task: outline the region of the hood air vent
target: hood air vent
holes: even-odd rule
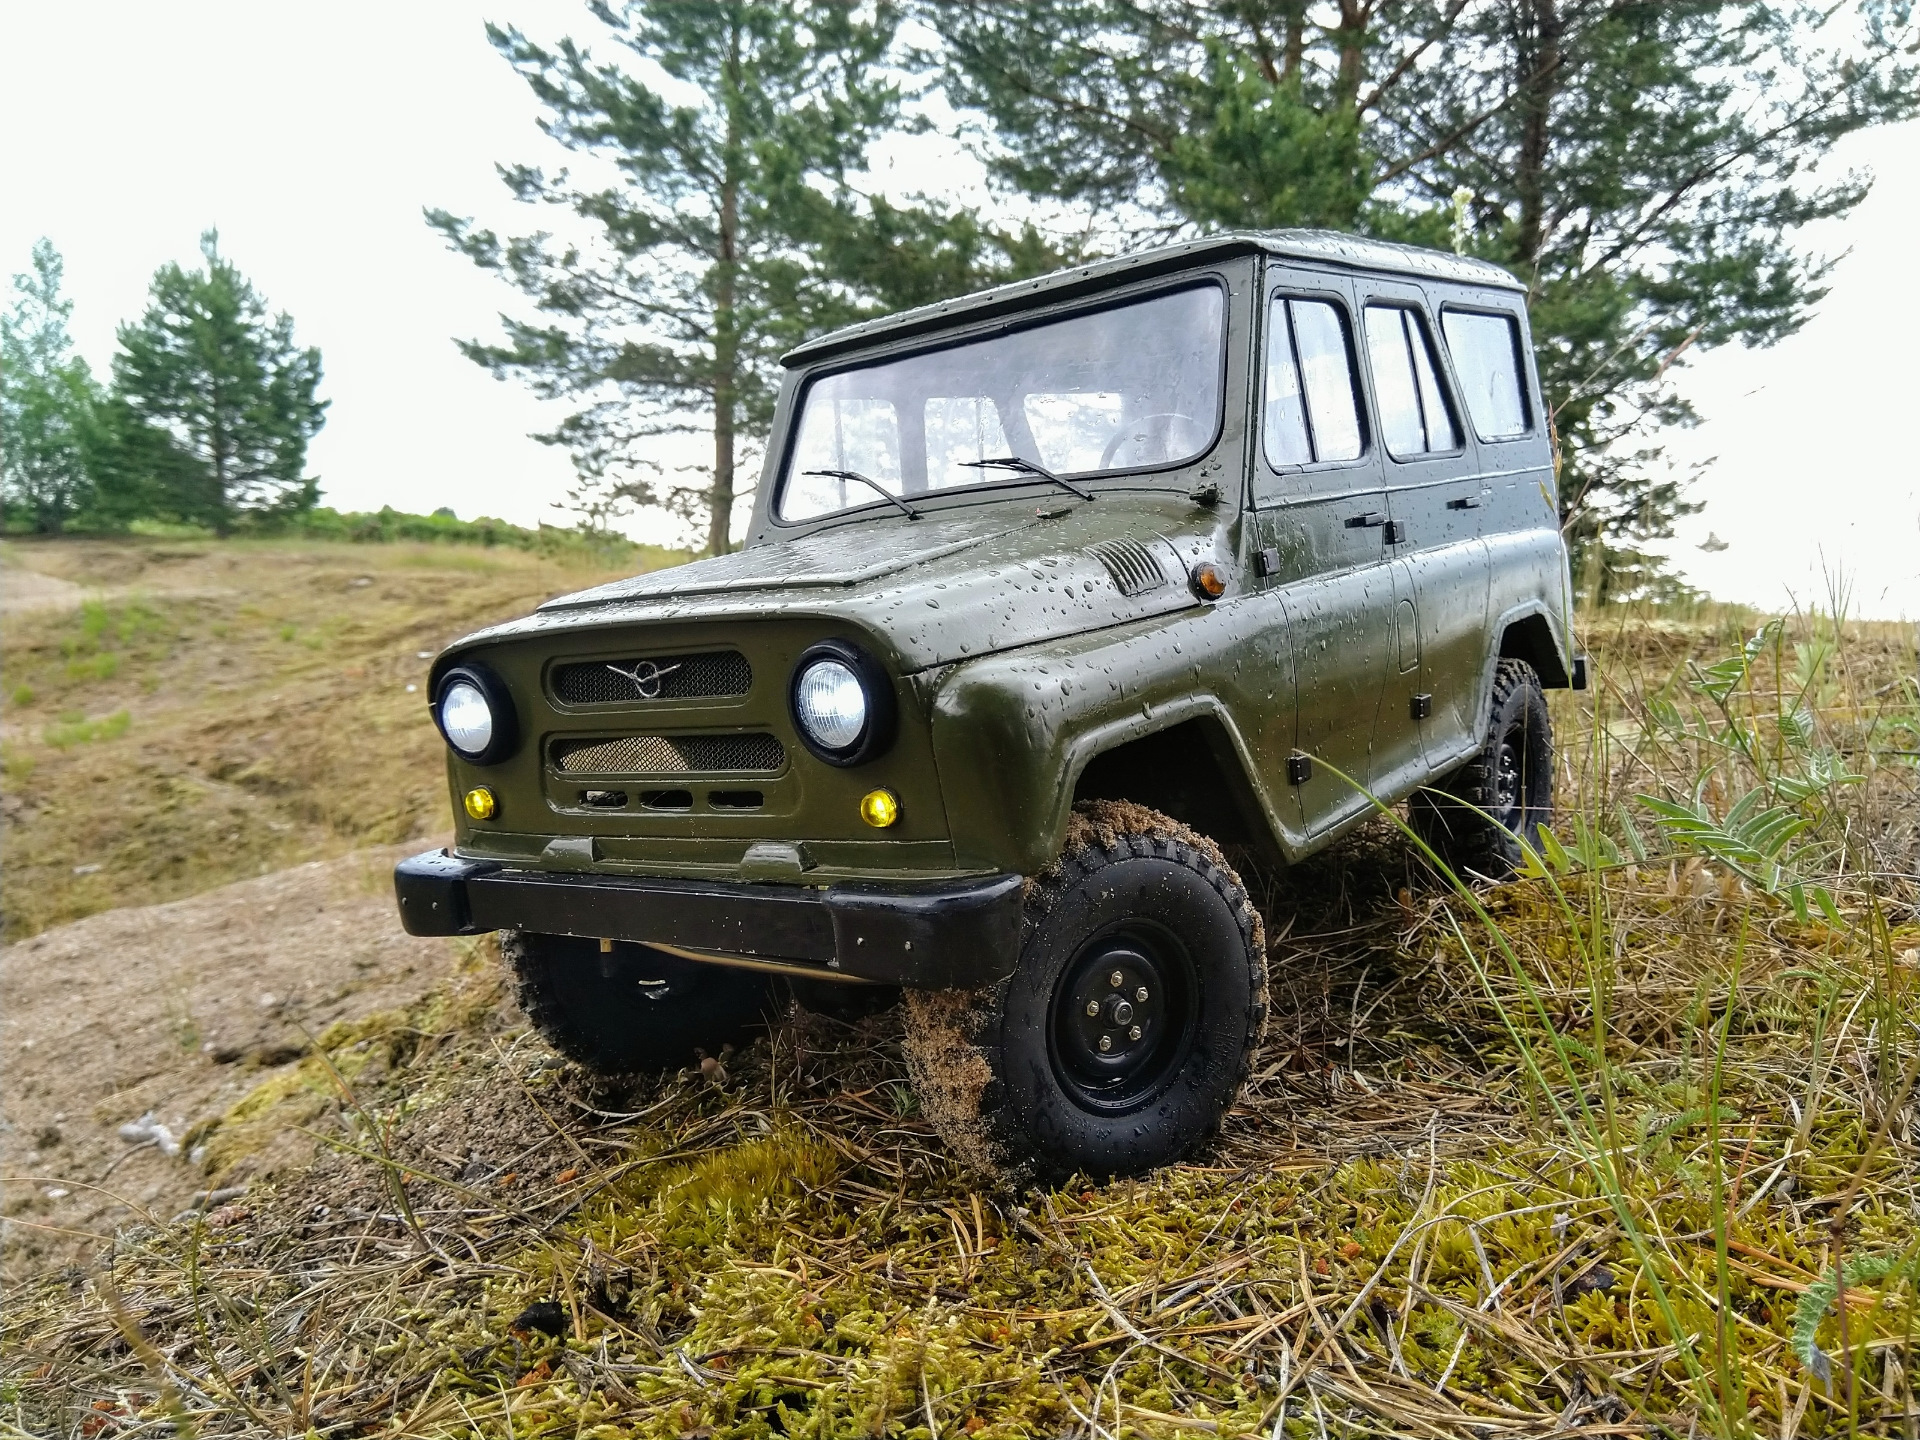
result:
[[[1138,541],[1124,538],[1100,542],[1088,548],[1087,553],[1100,561],[1107,570],[1123,595],[1132,596],[1163,587],[1169,582],[1151,551]]]
[[[554,742],[551,753],[553,766],[564,775],[658,776],[692,774],[772,774],[784,764],[784,748],[775,736],[761,732],[729,735],[695,736],[632,736],[615,739]]]
[[[744,696],[751,689],[752,669],[745,656],[733,650],[692,654],[631,657],[608,661],[571,662],[554,667],[551,681],[556,699],[568,705],[593,705]]]

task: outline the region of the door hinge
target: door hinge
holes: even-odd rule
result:
[[[1384,512],[1369,512],[1349,517],[1344,521],[1346,528],[1377,528],[1387,525],[1388,519]]]
[[[1446,502],[1446,508],[1453,510],[1466,510],[1480,508],[1482,503],[1478,496],[1465,496],[1452,499]]]
[[[1415,720],[1422,720],[1432,717],[1432,695],[1428,693],[1418,693],[1411,696],[1410,701],[1410,717]]]
[[[1287,762],[1287,775],[1289,783],[1298,786],[1306,783],[1312,778],[1312,759],[1308,755],[1296,753],[1289,756]]]
[[[1384,539],[1387,544],[1400,544],[1406,541],[1406,528],[1402,522],[1389,520],[1384,526]]]
[[[1277,548],[1267,547],[1257,551],[1254,557],[1256,574],[1261,577],[1269,577],[1278,573],[1280,568],[1280,555]]]

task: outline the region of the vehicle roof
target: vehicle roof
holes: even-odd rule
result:
[[[1326,230],[1286,229],[1261,231],[1231,231],[1102,260],[900,312],[835,330],[799,345],[781,358],[790,367],[875,341],[939,327],[956,320],[1029,307],[1040,300],[1093,291],[1124,280],[1176,270],[1232,254],[1259,253],[1362,270],[1390,272],[1420,278],[1520,291],[1525,288],[1509,271],[1483,260]]]

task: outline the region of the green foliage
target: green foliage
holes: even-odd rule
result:
[[[137,323],[122,324],[114,364],[114,467],[117,473],[146,481],[142,512],[207,525],[224,535],[244,513],[285,513],[313,506],[318,482],[304,475],[307,445],[323,424],[327,402],[318,399],[320,352],[296,344],[289,314],[269,315],[266,301],[219,251],[217,231],[208,230],[200,240],[206,268],[189,272],[174,262],[161,267],[153,278],[148,309]]]
[[[617,60],[567,39],[547,47],[513,28],[489,27],[490,38],[544,106],[543,131],[593,163],[594,180],[520,164],[502,171],[516,200],[564,209],[593,232],[583,246],[540,233],[511,239],[437,209],[427,217],[456,250],[533,300],[540,320],[506,319],[502,342],[464,341],[463,352],[498,376],[518,376],[544,397],[581,401],[583,406],[541,439],[570,450],[582,480],[570,500],[595,531],[632,506],[664,508],[693,527],[713,554],[729,549],[739,467],[770,421],[780,354],[799,340],[868,313],[973,288],[985,279],[1049,268],[1054,257],[1032,232],[1001,235],[969,217],[864,200],[849,184],[874,138],[900,123],[901,88],[884,62],[899,18],[896,3],[856,8],[835,0],[695,5],[597,0],[591,7]],[[710,416],[714,446],[711,465],[669,471],[652,454],[660,437],[693,429]]]
[[[66,749],[77,745],[115,739],[125,734],[130,726],[130,713],[123,709],[106,716],[88,719],[76,711],[64,713],[58,722],[45,728],[42,733],[42,741],[57,749]]]
[[[1867,191],[1862,176],[1824,177],[1817,168],[1845,134],[1912,115],[1920,105],[1912,8],[1890,3],[1829,7],[1701,0],[1661,5],[1569,6],[1554,0],[1420,7],[1199,0],[1179,7],[1124,0],[926,0],[943,49],[934,57],[954,97],[988,117],[995,174],[1016,191],[1103,214],[1120,249],[1191,227],[1321,225],[1467,251],[1507,266],[1528,283],[1540,373],[1561,445],[1561,508],[1581,584],[1595,597],[1684,597],[1646,547],[1692,509],[1685,475],[1633,438],[1649,426],[1693,420],[1668,375],[1690,350],[1731,342],[1763,346],[1795,330],[1824,293],[1825,263],[1794,247],[1799,226],[1848,213]]]
[[[1843,1284],[1847,1288],[1875,1284],[1912,1273],[1913,1264],[1908,1258],[1891,1255],[1857,1255],[1806,1287],[1795,1309],[1791,1337],[1792,1352],[1812,1376],[1830,1387],[1833,1379],[1832,1360],[1817,1343],[1818,1329],[1835,1304]]]
[[[31,273],[13,277],[13,310],[0,318],[0,501],[10,525],[40,533],[58,533],[91,509],[97,497],[96,457],[100,447],[102,393],[85,361],[74,355],[67,325],[73,302],[60,294],[64,261],[45,237],[33,246]]]

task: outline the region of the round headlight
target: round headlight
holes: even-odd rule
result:
[[[858,646],[832,639],[815,645],[800,657],[793,673],[789,698],[796,730],[808,750],[816,757],[836,766],[855,766],[883,752],[893,739],[895,715],[891,680],[883,667]]]
[[[440,717],[443,733],[453,747],[468,756],[483,754],[491,743],[495,729],[492,711],[485,696],[478,686],[461,678],[446,688],[441,701]]]
[[[854,670],[840,659],[825,658],[814,661],[801,672],[795,690],[795,716],[807,735],[825,749],[846,752],[856,745],[867,722],[868,704],[865,690]]]
[[[493,765],[508,757],[517,746],[515,705],[504,683],[486,666],[469,662],[439,676],[431,708],[433,718],[447,743],[460,758],[474,765]]]

